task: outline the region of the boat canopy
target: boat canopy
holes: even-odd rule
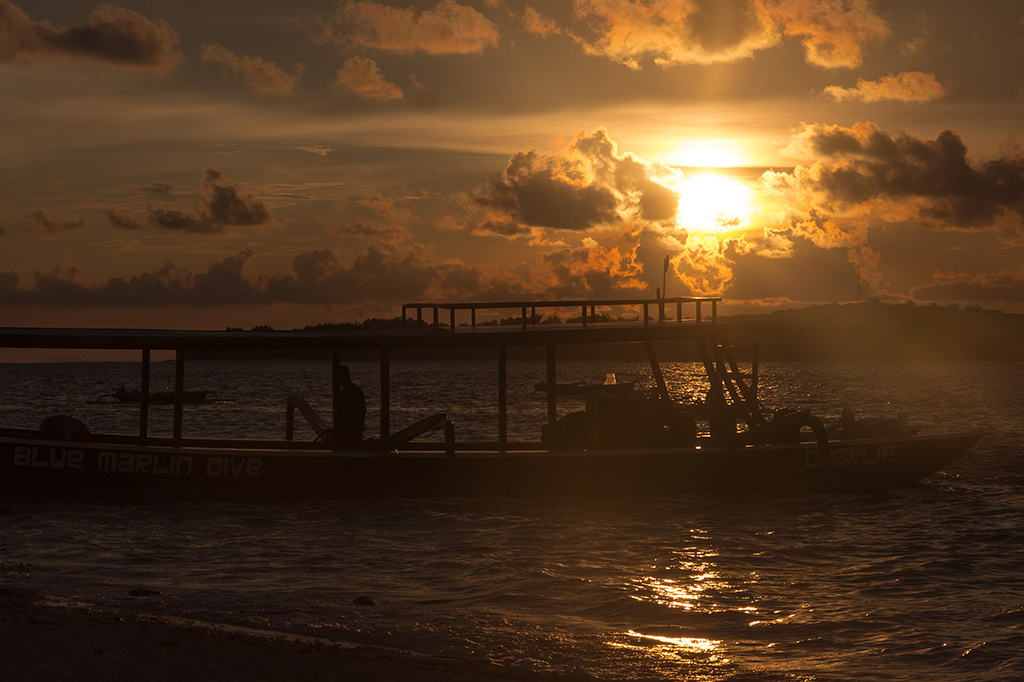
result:
[[[173,440],[182,440],[182,408],[185,403],[184,370],[186,355],[197,352],[330,351],[333,369],[334,421],[339,421],[338,389],[343,356],[354,350],[374,350],[379,353],[381,392],[381,439],[390,437],[390,351],[398,349],[420,349],[490,347],[498,349],[499,396],[499,448],[506,444],[507,372],[507,348],[533,346],[546,348],[546,382],[555,386],[557,346],[579,344],[643,343],[652,368],[659,398],[670,398],[653,347],[657,341],[696,341],[710,379],[710,398],[729,408],[753,429],[762,419],[756,407],[756,378],[749,385],[740,378],[727,338],[728,327],[717,320],[720,297],[677,297],[665,298],[602,299],[413,303],[402,305],[401,327],[324,331],[229,330],[225,331],[132,329],[0,328],[0,348],[137,350],[142,353],[141,402],[139,435],[144,441],[147,435],[151,352],[174,351],[176,367]],[[548,424],[557,421],[556,391],[548,394]]]

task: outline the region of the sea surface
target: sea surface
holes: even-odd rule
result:
[[[573,672],[599,679],[744,681],[849,680],[1024,680],[1024,363],[761,363],[760,397],[767,406],[810,409],[829,423],[849,404],[859,416],[893,416],[900,411],[926,432],[982,429],[988,434],[966,457],[914,487],[880,496],[688,496],[603,499],[448,499],[322,502],[294,504],[166,503],[134,506],[1,501],[0,506],[0,578],[2,584],[99,605],[496,663],[518,670]],[[329,415],[329,367],[311,362],[208,362],[189,363],[185,388],[209,390],[231,403],[185,407],[185,435],[280,437],[284,432],[286,395],[295,391]],[[138,407],[93,403],[100,395],[139,385],[139,364],[123,362],[0,365],[0,424],[34,427],[49,413],[72,414],[98,430],[138,431]],[[437,411],[445,411],[465,440],[497,436],[496,368],[489,363],[392,363],[392,430]],[[544,363],[525,361],[509,364],[510,439],[536,439],[547,409],[532,387],[544,378]],[[650,380],[642,363],[564,363],[558,380]],[[379,430],[377,365],[353,361],[352,372],[371,404],[367,432]],[[695,364],[667,363],[666,373],[677,397],[699,397]],[[172,407],[152,406],[150,433],[170,434]],[[173,363],[153,365],[154,390],[173,382]],[[566,400],[562,412],[582,408]]]

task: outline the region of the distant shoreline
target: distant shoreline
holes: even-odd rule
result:
[[[1024,315],[956,306],[922,306],[869,301],[861,303],[833,304],[755,314],[720,316],[719,321],[729,326],[732,345],[739,348],[757,347],[760,362],[805,361],[843,362],[850,361],[981,361],[1024,362]],[[185,354],[188,361],[218,360],[324,361],[330,355],[323,352],[267,352],[242,355],[232,352],[206,352]],[[462,349],[457,352],[431,349],[410,351],[393,350],[391,361],[490,361],[494,356],[493,349]],[[583,345],[562,351],[560,356],[567,360],[600,362],[630,360],[647,361],[640,350],[603,345],[599,347]],[[102,361],[111,357],[87,359],[84,355],[53,351],[17,352],[21,349],[0,349],[0,363]],[[688,347],[681,352],[665,347],[658,356],[664,361],[700,361],[698,354]],[[510,361],[544,359],[543,348],[510,349]],[[346,352],[346,360],[378,360],[376,351]],[[117,361],[133,361],[139,356],[136,352],[118,351]],[[172,358],[154,354],[153,363]],[[365,324],[380,327],[381,320],[367,320]],[[344,324],[345,329],[358,329],[360,324]],[[324,332],[333,325],[318,325]]]

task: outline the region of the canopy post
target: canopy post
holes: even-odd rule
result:
[[[504,452],[507,450],[507,346],[501,345],[499,349],[498,374],[498,441],[499,451]]]
[[[180,348],[175,350],[175,380],[174,399],[173,430],[172,437],[175,444],[179,445],[182,439],[183,425],[184,372],[184,351]]]
[[[389,349],[385,347],[380,350],[380,436],[383,439],[390,435],[390,356]]]
[[[557,409],[556,396],[557,394],[556,373],[555,347],[552,343],[546,346],[546,365],[547,401],[548,424],[553,429],[557,419]]]
[[[336,437],[339,432],[338,429],[342,422],[341,405],[340,401],[341,379],[341,353],[339,348],[336,347],[332,349],[332,432]],[[333,451],[341,451],[341,438],[335,437],[331,441]]]
[[[141,443],[145,444],[148,434],[149,393],[150,389],[151,353],[149,348],[143,348],[142,353],[141,390],[139,433]]]

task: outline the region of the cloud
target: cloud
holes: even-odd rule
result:
[[[858,79],[856,88],[844,88],[836,86],[825,87],[824,92],[838,102],[846,100],[866,102],[892,101],[915,102],[924,102],[938,100],[945,96],[945,89],[932,74],[920,72],[904,72],[895,75],[891,74],[877,81],[867,81]]]
[[[296,150],[314,154],[314,155],[324,157],[334,153],[334,149],[333,148],[320,145],[306,145],[302,146],[294,147]]]
[[[1024,152],[1018,146],[1007,145],[997,157],[975,163],[968,158],[966,146],[954,131],[942,131],[934,140],[921,140],[904,133],[888,133],[867,122],[850,127],[819,125],[805,125],[795,136],[788,150],[802,157],[819,159],[809,166],[798,166],[791,172],[768,172],[761,178],[766,189],[787,201],[811,207],[824,213],[870,212],[887,220],[905,220],[915,217],[926,219],[935,226],[977,230],[1000,229],[1000,218],[1016,219],[1018,230],[1024,211]]]
[[[440,0],[434,8],[418,13],[415,7],[397,8],[367,0],[349,0],[338,6],[333,24],[324,24],[321,41],[330,41],[405,54],[420,52],[432,54],[472,54],[497,45],[500,37],[498,30],[492,22],[472,7],[461,5],[453,0]]]
[[[23,11],[7,0],[0,0],[0,62],[32,63],[38,60],[62,57],[67,58],[87,58],[118,66],[165,72],[175,69],[183,57],[178,49],[179,36],[164,22],[155,23],[138,13],[128,9],[102,5],[92,11],[85,22],[67,28],[55,27],[48,21],[34,21]]]
[[[148,206],[149,220],[150,224],[168,229],[197,233],[219,233],[230,227],[241,226],[254,226],[269,223],[273,219],[261,199],[248,195],[242,195],[236,185],[225,184],[223,174],[214,168],[205,171],[196,212],[188,212],[160,206]]]
[[[37,210],[30,213],[29,219],[20,222],[19,226],[26,231],[37,234],[56,235],[64,232],[80,230],[85,228],[86,223],[83,217],[76,220],[63,222],[59,222],[52,220],[46,211]]]
[[[934,274],[935,282],[929,285],[915,287],[911,293],[913,300],[957,302],[962,301],[993,303],[1024,303],[1024,270],[1017,270],[975,275],[958,272],[938,272]]]
[[[402,99],[404,95],[402,90],[396,85],[384,79],[376,63],[371,59],[357,56],[353,56],[345,62],[342,68],[337,72],[335,83],[361,98],[381,100]]]
[[[548,156],[531,149],[514,155],[501,175],[492,178],[476,192],[476,203],[492,212],[485,225],[476,229],[504,235],[527,234],[526,226],[578,231],[631,220],[660,221],[674,219],[679,194],[655,180],[655,175],[673,173],[666,167],[647,163],[628,153],[620,155],[605,129],[601,128],[589,135],[579,132],[563,156]]]
[[[258,57],[239,56],[218,44],[204,44],[201,49],[201,59],[206,62],[219,62],[225,65],[251,89],[259,93],[284,95],[293,94],[304,70],[304,65],[296,62],[294,74],[289,74],[275,64]]]
[[[369,220],[359,220],[355,222],[339,221],[327,229],[330,233],[342,236],[354,237],[376,246],[391,247],[412,239],[412,234],[405,226],[393,224],[379,224]]]
[[[889,37],[889,24],[876,14],[868,0],[684,0],[668,3],[649,2],[638,0],[574,0],[574,14],[591,32],[591,37],[576,37],[588,54],[604,57],[638,69],[647,58],[660,65],[730,63],[752,56],[755,52],[778,45],[782,35],[801,37],[809,63],[829,68],[858,66],[862,64],[865,46]],[[526,24],[538,26],[537,33],[543,33],[544,23],[534,21]]]
[[[596,246],[560,250],[546,254],[542,257],[544,280],[540,281],[547,296],[566,299],[587,296],[598,298],[611,298],[638,295],[638,291],[647,290],[647,284],[641,280],[642,268],[637,260],[635,251],[622,252],[617,246],[608,248]]]
[[[567,159],[541,156],[535,149],[513,155],[501,177],[492,179],[476,199],[482,206],[500,209],[525,225],[572,230],[582,230],[617,220],[617,201],[610,189],[593,184],[585,175],[579,163]]]
[[[605,57],[637,69],[645,58],[662,65],[679,64],[705,64],[734,61],[751,56],[756,51],[777,43],[777,30],[761,3],[750,0],[692,0],[668,3],[639,2],[634,0],[575,0],[574,5],[575,17],[587,23],[596,36],[591,40],[581,40],[584,50],[589,54]]]
[[[371,244],[388,248],[413,239],[413,235],[405,225],[413,220],[413,213],[398,207],[394,197],[386,197],[378,193],[360,195],[354,202],[354,213],[357,218],[361,214],[369,217],[358,219],[353,222],[339,221],[327,229],[332,234],[359,238]]]
[[[890,30],[887,22],[875,13],[869,0],[773,0],[768,6],[772,16],[781,26],[784,33],[790,36],[801,36],[809,63],[829,68],[853,68],[861,65],[864,55],[864,49],[867,44],[882,41],[888,37]]]
[[[163,183],[153,183],[141,188],[145,193],[156,195],[165,195],[171,192],[172,188],[169,184]]]
[[[527,6],[522,17],[523,23],[527,31],[533,34],[545,37],[561,34],[563,31],[554,20],[542,15],[535,9],[531,6]]]
[[[146,227],[145,223],[129,215],[118,209],[107,209],[106,214],[109,222],[116,228],[133,231],[144,229]]]

